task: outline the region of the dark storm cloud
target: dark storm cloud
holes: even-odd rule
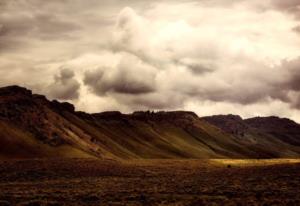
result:
[[[298,98],[297,96],[293,104],[293,107],[297,109],[300,109],[300,93],[298,93]]]
[[[49,93],[52,98],[54,98],[62,100],[72,100],[77,99],[79,98],[79,94],[80,84],[74,77],[75,77],[75,75],[73,71],[69,69],[62,69],[58,75],[55,75],[54,79],[54,83],[49,86]]]
[[[202,75],[206,73],[210,73],[214,71],[215,69],[211,67],[200,64],[194,63],[181,63],[181,65],[186,66],[190,71],[196,75]]]
[[[141,81],[137,81],[130,79],[123,78],[122,76],[117,76],[113,79],[109,81],[108,82],[102,79],[102,74],[98,72],[97,76],[92,72],[87,72],[85,76],[84,83],[92,88],[94,92],[100,95],[104,95],[108,92],[114,92],[119,93],[130,94],[134,95],[146,93],[153,92],[154,90],[151,85],[148,85]]]
[[[277,100],[287,103],[293,107],[298,106],[299,104],[299,97],[297,100],[297,94],[300,94],[300,58],[288,61],[284,60],[281,65],[269,70],[269,72],[272,70],[278,74],[272,76],[271,80],[267,78],[263,80],[264,76],[273,74],[269,73],[265,73],[257,74],[259,78],[263,79],[256,81],[250,77],[245,75],[243,79],[240,83],[236,84],[232,83],[228,88],[225,87],[215,93],[213,93],[206,91],[202,94],[207,99],[214,101],[225,101],[247,105],[266,101],[270,99]],[[274,77],[278,76],[279,78]],[[296,108],[300,109],[299,107]]]
[[[66,21],[60,18],[54,14],[42,14],[38,13],[34,14],[25,13],[17,14],[15,15],[10,15],[8,16],[0,14],[0,21],[1,29],[0,36],[7,39],[22,38],[26,38],[24,37],[31,38],[39,39],[50,38],[63,38],[65,34],[67,34],[80,29],[79,25],[73,22]]]
[[[300,91],[300,58],[297,59],[289,61],[283,61],[282,66],[281,64],[282,69],[286,71],[285,79],[282,84],[283,85],[278,85],[282,87],[282,89],[294,91]]]
[[[234,74],[234,69],[230,75],[237,75],[238,77],[231,80],[225,79],[223,80],[217,76],[219,71],[217,70],[205,74],[201,73],[199,78],[192,73],[192,76],[181,76],[176,80],[177,84],[174,85],[173,90],[185,95],[186,100],[187,99],[195,98],[205,100],[209,100],[213,102],[226,102],[235,103],[243,105],[248,105],[266,102],[270,100],[279,100],[292,106],[299,105],[297,97],[298,92],[300,95],[300,58],[288,61],[286,60],[279,65],[273,68],[263,67],[259,67],[259,65],[252,65],[253,68],[257,67],[259,69],[254,73],[249,70],[240,74]]]
[[[289,61],[284,61],[281,66],[284,71],[286,72],[284,80],[280,83],[275,86],[273,93],[274,93],[274,97],[282,100],[283,101],[288,102],[291,106],[295,108],[300,109],[300,58],[297,59]],[[279,94],[283,94],[280,97]]]
[[[50,38],[48,39],[55,38],[66,38],[71,37],[66,34],[70,34],[70,33],[81,29],[81,28],[78,24],[71,22],[65,21],[60,19],[56,16],[52,15],[40,15],[36,16],[37,21],[35,25],[37,26],[36,28],[41,35],[41,38]]]
[[[12,52],[16,50],[17,50],[18,47],[22,45],[23,46],[27,45],[26,44],[26,43],[21,41],[10,39],[2,38],[0,35],[0,53],[7,52]]]
[[[152,68],[146,65],[140,64],[135,64],[135,61],[140,61],[134,57],[128,57],[130,58],[134,58],[129,61],[122,62],[115,68],[100,68],[96,70],[91,71],[87,71],[84,76],[84,83],[91,88],[97,94],[102,96],[110,92],[125,94],[139,95],[140,94],[149,93],[155,91],[155,84],[154,77],[155,79],[155,74]]]
[[[273,0],[273,3],[277,9],[293,14],[296,18],[300,18],[300,1],[298,0]]]
[[[295,32],[300,34],[300,25],[295,27],[291,30],[293,30]]]
[[[299,0],[273,0],[273,2],[277,7],[290,10],[294,10],[295,9],[299,6],[300,6],[300,4]]]

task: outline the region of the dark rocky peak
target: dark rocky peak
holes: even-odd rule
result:
[[[12,96],[19,95],[28,96],[32,96],[32,91],[22,87],[14,85],[15,86],[9,86],[1,88],[0,89],[0,97]]]
[[[33,94],[32,91],[22,87],[18,86],[8,86],[6,87],[0,88],[0,103],[8,109],[7,104],[11,105],[12,106],[14,105],[19,108],[41,106],[48,106],[57,111],[61,111],[65,110],[70,112],[74,112],[75,109],[73,105],[69,103],[65,102],[58,102],[57,100],[53,100],[51,103],[46,97],[46,96],[38,94]]]
[[[53,145],[58,145],[63,143],[63,138],[61,138],[64,134],[62,129],[62,125],[64,122],[62,115],[64,111],[74,112],[74,106],[71,104],[65,102],[61,103],[55,100],[55,101],[50,102],[45,96],[37,94],[32,94],[31,91],[21,87],[15,86],[11,86],[0,89],[0,119],[8,122],[18,127],[31,133],[38,139],[46,143]]]
[[[75,112],[75,108],[73,104],[66,102],[60,102],[56,100],[53,100],[51,103],[52,108],[57,111],[59,112],[66,111],[73,113]]]
[[[32,106],[38,104],[45,104],[45,103],[47,100],[45,96],[44,95],[34,94],[33,95],[32,91],[22,87],[18,86],[9,86],[1,88],[0,89],[0,103],[3,104],[12,104],[22,106]]]
[[[43,101],[48,101],[46,97],[46,96],[38,94],[33,94],[32,97],[33,99]]]
[[[34,101],[33,96],[31,91],[21,87],[17,86],[7,86],[9,87],[0,88],[0,116],[1,118],[10,119],[20,119],[23,114],[28,111],[34,111],[36,110],[36,106],[38,105],[36,101]]]

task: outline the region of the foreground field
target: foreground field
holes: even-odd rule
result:
[[[0,205],[134,205],[252,205],[300,205],[300,160],[187,160],[149,160],[125,162],[121,163],[107,160],[103,161],[88,159],[62,159],[58,160],[40,160],[0,161]]]

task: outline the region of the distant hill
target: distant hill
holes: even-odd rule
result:
[[[30,90],[18,86],[0,87],[0,158],[58,158],[62,157],[81,158],[87,157],[117,159],[150,158],[260,158],[283,157],[300,157],[300,125],[290,120],[275,117],[255,118],[244,120],[238,116],[228,115],[223,115],[200,118],[193,112],[180,111],[166,112],[135,112],[131,114],[122,114],[118,112],[107,112],[92,114],[81,112],[76,112],[74,106],[68,103],[47,100],[45,96],[33,94]]]
[[[300,135],[300,125],[293,121],[285,118],[273,117],[257,117],[243,120],[241,117],[234,115],[216,115],[200,118],[206,121],[215,126],[221,129],[225,132],[235,137],[239,142],[258,154],[259,158],[284,157],[299,157]]]

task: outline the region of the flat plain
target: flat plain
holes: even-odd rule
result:
[[[300,205],[300,160],[286,159],[270,160],[151,160],[122,161],[87,159],[63,159],[37,160],[12,160],[0,162],[0,205],[130,205],[134,206],[143,205],[240,205]]]

